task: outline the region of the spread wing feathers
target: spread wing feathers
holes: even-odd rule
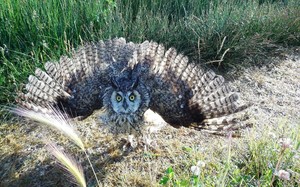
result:
[[[141,44],[145,46],[138,49],[142,51],[138,51],[135,55],[136,62],[142,63],[145,68],[148,72],[142,72],[141,76],[149,82],[152,93],[152,99],[150,104],[150,108],[159,114],[170,124],[176,127],[181,126],[189,126],[194,122],[198,123],[198,128],[202,128],[207,125],[216,125],[219,127],[213,129],[223,128],[221,129],[228,128],[228,124],[233,124],[234,120],[221,119],[213,120],[213,119],[229,115],[240,111],[246,108],[246,105],[238,106],[238,95],[224,81],[223,77],[215,74],[212,70],[205,71],[202,67],[193,63],[189,63],[187,57],[179,53],[173,48],[166,50],[163,46],[153,42]]]
[[[101,41],[97,43],[90,43],[80,48],[69,57],[64,56],[60,58],[59,62],[46,62],[44,66],[44,70],[37,68],[34,75],[30,75],[27,83],[23,91],[19,95],[16,101],[25,107],[36,111],[49,112],[53,110],[46,110],[52,106],[58,107],[64,110],[73,116],[82,115],[86,115],[90,113],[95,109],[101,107],[101,101],[100,97],[103,90],[110,81],[107,75],[119,71],[125,66],[131,57],[136,47],[136,45],[130,42],[127,44],[124,38],[112,39],[114,40]]]
[[[102,107],[102,97],[106,89],[110,84],[110,78],[125,70],[133,70],[140,69],[136,72],[151,94],[150,108],[161,115],[168,123],[176,127],[181,126],[190,126],[196,121],[196,128],[205,128],[210,125],[214,129],[231,127],[227,125],[234,121],[223,117],[247,108],[245,105],[239,106],[238,101],[238,96],[231,87],[226,84],[223,77],[215,74],[212,70],[205,71],[202,67],[194,63],[190,63],[187,57],[179,53],[173,48],[166,50],[163,45],[153,42],[146,41],[140,44],[135,44],[130,42],[126,42],[124,38],[117,38],[112,40],[102,41],[95,43],[90,43],[81,47],[69,57],[64,56],[60,58],[59,62],[46,62],[44,66],[44,70],[37,68],[34,75],[29,76],[28,81],[23,92],[19,94],[18,102],[26,108],[47,112],[47,108],[52,107],[58,107],[73,116],[82,115],[88,115],[94,110]]]

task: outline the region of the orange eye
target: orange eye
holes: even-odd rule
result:
[[[122,100],[122,96],[118,94],[117,96],[116,94],[116,101],[119,102]]]
[[[129,97],[130,102],[131,101],[134,101],[135,99],[135,95],[131,94]]]

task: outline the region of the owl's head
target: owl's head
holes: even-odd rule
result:
[[[118,114],[128,114],[135,113],[139,108],[142,102],[142,96],[141,89],[138,89],[139,83],[139,82],[138,78],[133,79],[129,79],[125,77],[113,77],[111,81],[113,90],[112,91],[110,98],[111,106],[114,112]]]
[[[150,100],[150,92],[143,83],[143,80],[139,79],[138,66],[133,68],[129,68],[116,74],[111,77],[111,84],[106,91],[104,95],[103,102],[105,109],[108,110],[110,121],[115,122],[120,125],[126,122],[133,124],[139,121],[142,117],[145,111],[148,109]]]

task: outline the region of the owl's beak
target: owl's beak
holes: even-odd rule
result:
[[[128,105],[126,101],[124,101],[123,104],[123,108],[126,110],[128,107]]]

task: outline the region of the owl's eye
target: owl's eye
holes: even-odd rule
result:
[[[116,94],[116,101],[119,102],[122,100],[122,96],[118,94],[117,96]]]
[[[132,93],[129,97],[130,102],[131,101],[134,101],[135,97],[134,93],[133,95]]]

